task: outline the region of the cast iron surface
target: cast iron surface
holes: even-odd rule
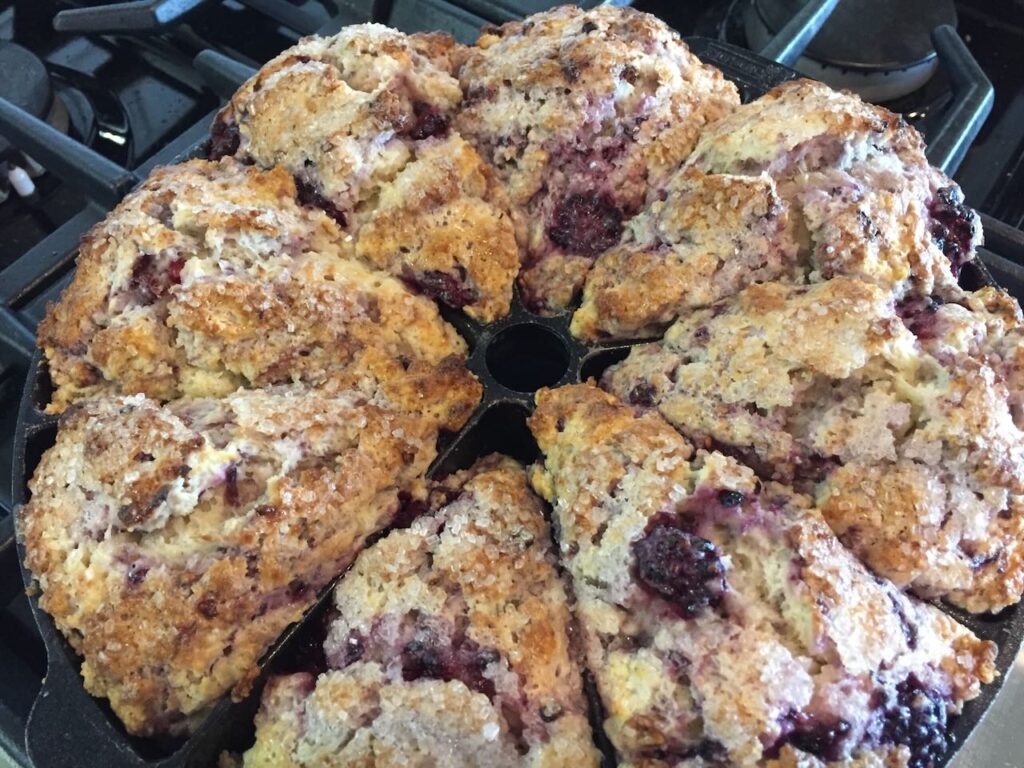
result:
[[[329,587],[301,623],[289,628],[262,661],[263,675],[243,702],[219,701],[189,739],[166,740],[130,738],[104,701],[86,694],[79,675],[80,661],[33,595],[30,602],[48,654],[48,673],[31,714],[26,732],[27,752],[37,768],[140,766],[203,768],[215,764],[221,750],[243,750],[252,742],[252,721],[266,675],[301,668],[304,653],[322,637],[322,610],[331,593]],[[537,447],[525,423],[533,407],[533,392],[541,386],[558,386],[595,377],[613,363],[625,357],[633,343],[586,346],[569,334],[569,314],[546,318],[528,312],[516,294],[509,317],[484,327],[453,311],[443,314],[469,342],[468,366],[484,384],[484,398],[460,433],[442,438],[438,457],[429,473],[436,477],[470,465],[476,458],[497,450],[526,463],[537,459]],[[27,483],[41,456],[54,442],[58,420],[42,412],[52,394],[45,362],[39,352],[34,357],[21,404],[15,446],[15,504],[27,501]],[[1024,631],[1024,610],[1015,606],[995,616],[973,616],[940,606],[979,635],[999,644],[996,666],[1002,676],[964,709],[952,725],[953,746],[942,765],[946,765],[989,709],[1020,647]],[[699,37],[686,40],[696,55],[714,65],[738,85],[745,102],[797,74],[750,52]],[[985,265],[992,268],[1001,284],[1024,296],[1024,268],[984,251],[984,262],[966,265],[960,281],[969,290],[996,282]],[[606,767],[616,764],[610,746],[601,739],[599,703],[588,685],[593,720]],[[18,533],[19,560],[24,563],[24,541]],[[24,583],[31,588],[31,574],[23,568]],[[198,154],[198,146],[186,155]]]

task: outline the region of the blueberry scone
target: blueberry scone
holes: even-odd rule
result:
[[[597,766],[597,754],[591,740],[578,671],[569,650],[569,616],[565,590],[556,572],[540,501],[529,490],[524,471],[512,461],[494,455],[432,487],[430,509],[407,529],[396,530],[364,551],[334,591],[336,613],[324,644],[325,670],[317,676],[306,671],[270,680],[256,722],[256,742],[243,759],[246,767],[383,766],[551,766]]]
[[[217,399],[180,399],[163,406],[141,395],[100,397],[79,402],[64,412],[55,445],[43,457],[30,484],[31,499],[20,515],[28,566],[41,588],[40,604],[81,657],[86,690],[107,699],[130,733],[144,735],[190,731],[222,694],[246,695],[259,659],[278,636],[313,604],[318,591],[349,564],[367,537],[388,524],[404,499],[423,498],[422,476],[435,454],[436,421],[345,390],[312,390],[293,385],[256,391],[245,390]]]
[[[738,91],[716,69],[703,65],[672,30],[655,17],[626,8],[601,7],[587,12],[568,5],[485,31],[458,73],[466,97],[455,123],[459,131],[486,157],[507,187],[527,253],[519,288],[529,308],[549,314],[565,309],[576,299],[595,257],[619,242],[626,221],[643,206],[650,187],[660,185],[690,152],[703,125],[738,105]]]
[[[241,387],[259,387],[295,381],[317,384],[334,374],[365,379],[372,390],[376,361],[392,359],[408,369],[430,372],[436,366],[457,367],[465,358],[466,344],[440,316],[433,302],[410,293],[399,281],[356,260],[337,225],[321,212],[299,207],[292,178],[281,169],[265,172],[225,159],[219,162],[196,161],[156,170],[142,188],[125,199],[82,243],[74,280],[40,326],[38,343],[45,349],[55,390],[50,410],[59,411],[78,398],[104,393],[143,393],[156,399],[221,395]],[[466,372],[459,388],[472,396],[480,385]]]
[[[303,203],[324,209],[352,239],[358,257],[369,265],[386,270],[421,292],[487,323],[507,313],[520,258],[504,193],[476,151],[451,129],[452,114],[463,98],[459,83],[451,74],[461,55],[453,40],[442,35],[406,35],[379,25],[352,25],[331,38],[307,38],[270,61],[239,90],[213,123],[210,151],[214,157],[230,154],[267,168],[281,166],[295,177]]]
[[[784,481],[812,494],[840,539],[880,574],[927,597],[942,596],[971,611],[998,610],[1021,599],[1024,582],[1024,435],[1018,425],[1019,395],[1002,372],[965,350],[948,365],[927,352],[899,317],[890,295],[876,286],[846,277],[800,287],[775,283],[751,287],[707,309],[695,311],[670,328],[662,342],[635,348],[624,362],[606,371],[603,386],[634,406],[653,407],[696,444],[716,447],[739,456],[765,478]]]
[[[748,468],[717,452],[697,452],[656,413],[641,414],[590,385],[540,391],[531,427],[545,457],[534,473],[534,486],[553,503],[564,561],[572,577],[589,662],[605,709],[605,728],[624,765],[847,766],[929,766],[946,752],[948,720],[994,676],[995,648],[935,608],[907,597],[889,582],[876,579],[843,548],[813,507],[781,486],[761,483]]]

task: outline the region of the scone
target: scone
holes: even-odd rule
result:
[[[696,444],[712,446],[740,457],[764,477],[791,483],[813,495],[838,537],[876,572],[927,597],[941,596],[971,611],[995,611],[1020,600],[1024,584],[1024,435],[1019,427],[1019,388],[981,355],[970,353],[969,344],[945,363],[928,352],[900,318],[890,296],[879,287],[847,278],[806,286],[770,284],[751,287],[707,309],[694,311],[669,329],[662,342],[635,348],[624,362],[606,371],[603,385],[631,405],[653,407]]]
[[[126,198],[82,243],[74,280],[39,327],[39,344],[45,349],[55,390],[50,410],[58,412],[80,397],[106,393],[142,393],[162,401],[182,396],[216,396],[244,388],[299,381],[316,384],[338,374],[363,381],[369,395],[375,387],[374,365],[387,360],[425,372],[462,363],[467,345],[441,317],[431,301],[411,294],[399,281],[356,260],[335,223],[319,211],[299,207],[292,178],[280,168],[265,173],[226,158],[219,162],[195,161],[156,170],[139,190]],[[479,394],[479,384],[465,372],[459,388]]]
[[[569,651],[569,614],[564,587],[555,569],[549,533],[539,499],[530,492],[523,469],[507,458],[492,456],[432,487],[430,509],[407,529],[396,530],[364,551],[337,587],[334,596],[336,613],[324,645],[326,668],[319,676],[302,672],[269,681],[256,722],[256,744],[245,754],[244,765],[278,768],[350,765],[371,766],[482,766],[596,766],[598,762],[586,715],[579,672]]]
[[[573,332],[586,339],[653,337],[683,313],[733,293],[746,285],[772,279],[809,282],[845,275],[873,281],[901,298],[922,297],[954,288],[959,267],[973,258],[981,237],[980,221],[954,182],[926,162],[921,135],[898,115],[817,82],[802,80],[784,84],[708,126],[686,164],[638,215],[622,245],[599,258],[587,283],[581,308],[573,319]]]
[[[530,425],[545,458],[534,474],[534,486],[553,503],[564,561],[572,577],[589,662],[605,707],[605,728],[624,765],[847,766],[928,766],[946,752],[948,720],[994,676],[995,648],[935,608],[907,597],[889,582],[876,579],[843,548],[813,507],[781,486],[761,483],[748,468],[717,452],[697,452],[656,413],[641,414],[591,385],[540,391]]]
[[[551,314],[568,308],[577,297],[595,257],[619,242],[625,223],[643,206],[650,187],[658,187],[691,151],[704,124],[725,114],[739,103],[736,88],[717,70],[701,63],[672,30],[655,17],[626,8],[602,7],[584,12],[572,6],[565,6],[485,31],[458,73],[466,98],[454,121],[457,128],[489,161],[507,187],[527,254],[519,283],[524,302],[533,310]]]
[[[215,157],[231,154],[266,168],[281,166],[295,177],[303,203],[324,209],[352,239],[357,256],[371,266],[387,270],[422,293],[487,323],[505,315],[509,309],[513,281],[519,267],[519,252],[503,192],[476,151],[451,129],[452,114],[462,99],[461,87],[451,73],[461,56],[459,47],[444,35],[406,35],[376,24],[352,25],[330,38],[307,38],[270,61],[239,90],[214,122],[210,153]]]
[[[142,735],[189,732],[222,694],[246,695],[259,659],[288,625],[301,617],[321,589],[351,561],[367,537],[388,524],[405,498],[422,497],[422,475],[434,456],[437,427],[433,418],[406,413],[349,391],[319,391],[293,386],[240,392],[219,399],[180,399],[163,406],[141,395],[95,398],[71,406],[63,415],[55,444],[43,457],[30,484],[31,500],[19,515],[29,566],[41,589],[40,604],[82,658],[82,674],[88,692],[107,699],[130,733]]]
[[[704,132],[688,163],[705,172],[756,176],[764,171],[775,179],[792,216],[798,218],[812,278],[829,278],[835,275],[855,276],[895,289],[899,295],[910,290],[924,294],[953,283],[962,264],[974,258],[982,233],[977,213],[962,204],[963,194],[953,181],[928,164],[921,135],[896,114],[813,80],[788,81],[715,123]]]
[[[629,222],[623,242],[599,256],[587,279],[581,304],[572,317],[571,330],[575,336],[591,341],[611,339],[636,339],[656,336],[681,314],[731,295],[749,284],[778,279],[804,282],[796,234],[789,215],[772,178],[766,174],[752,177],[728,174],[707,174],[688,166],[673,175],[655,200]]]

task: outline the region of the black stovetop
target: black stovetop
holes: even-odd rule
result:
[[[197,6],[181,21],[143,34],[109,27],[127,23],[124,18],[91,19],[106,26],[104,34],[52,33],[54,13],[79,6],[55,0],[0,0],[0,41],[16,40],[43,60],[51,74],[54,92],[68,110],[69,135],[118,165],[144,176],[153,165],[171,160],[201,139],[223,95],[193,65],[193,56],[209,48],[246,65],[258,65],[308,32],[333,32],[345,24],[375,19],[407,31],[442,29],[469,43],[483,24],[513,19],[558,3],[536,0],[164,0],[161,9]],[[34,329],[46,307],[66,283],[72,264],[69,255],[85,230],[104,215],[105,208],[52,172],[35,178],[36,194],[25,200],[12,193],[0,206],[0,655],[0,749],[25,762],[20,734],[45,669],[45,657],[25,600],[12,544],[11,465],[16,410],[33,345]],[[1018,230],[1024,219],[1024,0],[974,0],[956,3],[960,34],[996,90],[992,113],[955,174],[971,203],[984,213],[988,248],[982,255],[997,280],[1020,299],[1024,293],[1024,236]],[[635,0],[633,5],[661,16],[685,35],[699,34],[741,43],[727,18],[749,0],[717,0],[703,3],[674,0]],[[917,122],[927,137],[951,102],[947,77],[941,72],[923,88],[891,105]],[[0,153],[0,172],[9,158]]]

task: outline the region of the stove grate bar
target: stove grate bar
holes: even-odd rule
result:
[[[140,180],[137,176],[2,98],[0,98],[0,133],[19,149],[38,163],[92,200],[106,208],[112,208]]]
[[[123,2],[94,7],[69,9],[57,13],[53,21],[54,29],[61,32],[94,33],[161,31],[166,27],[180,22],[190,13],[209,0],[139,0],[135,2]]]
[[[759,53],[764,57],[789,67],[793,66],[798,59],[827,21],[838,3],[838,0],[813,0],[805,5],[764,47]]]
[[[928,131],[929,145],[926,152],[929,162],[951,176],[958,167],[991,111],[994,100],[994,90],[993,85],[952,26],[942,24],[933,31],[932,40],[940,62],[949,80],[953,95],[953,101],[937,124]]]
[[[250,77],[256,73],[256,69],[211,49],[200,51],[192,61],[195,68],[210,87],[222,98],[230,99],[238,88]]]

